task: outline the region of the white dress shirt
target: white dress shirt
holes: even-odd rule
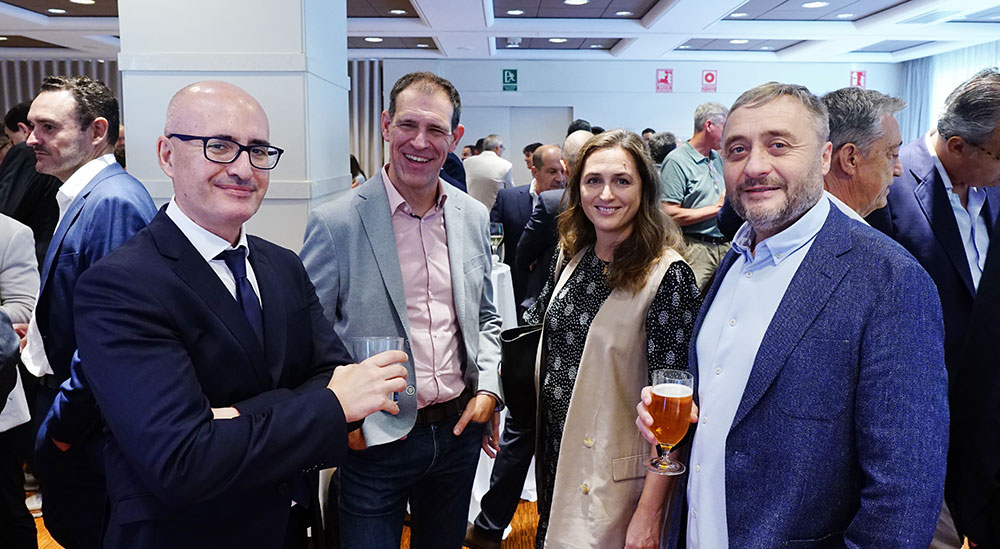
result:
[[[236,300],[236,279],[223,259],[214,259],[224,251],[236,249],[229,242],[198,225],[184,213],[172,198],[166,209],[166,214],[181,231],[217,275],[232,296]],[[260,301],[260,291],[253,269],[249,260],[250,252],[245,231],[241,226],[238,245],[246,248],[247,252],[245,258],[247,277]]]
[[[935,135],[932,131],[925,136],[925,143],[944,185],[952,211],[955,217],[963,245],[974,287],[978,289],[978,285],[981,278],[989,245],[989,234],[986,221],[982,215],[982,211],[986,200],[986,193],[980,188],[969,186],[966,206],[962,206],[960,197],[953,190],[953,185],[947,172],[937,155],[934,147],[935,141]]]
[[[91,181],[101,171],[116,162],[114,155],[109,153],[88,162],[76,170],[59,188],[56,195],[56,199],[59,209],[59,216],[56,231],[69,207],[79,194]],[[26,336],[26,344],[21,355],[22,361],[28,371],[38,377],[54,374],[45,353],[44,344],[38,326],[35,312],[33,310]],[[59,289],[65,291],[71,291],[71,289]]]
[[[705,317],[696,341],[698,372],[699,422],[693,441],[689,465],[687,545],[692,548],[728,548],[725,477],[726,473],[725,453],[726,441],[763,337],[789,285],[829,214],[831,206],[828,200],[821,200],[792,225],[781,232],[757,243],[754,254],[749,251],[754,232],[746,222],[735,235],[731,246],[738,256],[724,277]]]

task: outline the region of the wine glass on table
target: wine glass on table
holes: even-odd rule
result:
[[[489,225],[489,232],[491,251],[492,254],[497,261],[502,261],[503,257],[503,251],[501,247],[504,237],[503,227],[502,223],[492,222]]]
[[[654,370],[652,378],[652,401],[647,410],[654,420],[651,429],[657,441],[657,457],[651,459],[646,466],[649,471],[663,475],[679,475],[687,471],[683,464],[670,458],[669,451],[685,437],[689,426],[693,395],[693,376],[685,370]]]

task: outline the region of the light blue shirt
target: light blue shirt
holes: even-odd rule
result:
[[[705,317],[696,341],[698,371],[699,423],[692,444],[687,491],[688,507],[687,545],[692,548],[715,548],[728,547],[725,480],[726,472],[725,455],[726,441],[764,335],[789,285],[829,214],[831,205],[829,200],[823,198],[790,227],[758,243],[753,254],[750,249],[754,231],[745,223],[736,234],[731,246],[738,256],[724,277]]]
[[[986,199],[986,192],[978,187],[969,186],[966,206],[962,206],[960,198],[953,190],[953,185],[947,172],[937,155],[934,147],[935,137],[933,133],[929,133],[925,138],[925,143],[944,185],[959,231],[962,240],[974,287],[978,289],[978,285],[981,278],[989,245],[989,234],[985,218],[981,215]]]

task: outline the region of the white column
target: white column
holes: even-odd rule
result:
[[[155,159],[155,138],[162,134],[167,103],[173,94],[185,85],[202,80],[224,80],[244,88],[260,102],[269,117],[271,143],[286,151],[271,174],[269,190],[260,211],[248,224],[248,231],[296,251],[300,249],[309,208],[350,187],[346,50],[346,0],[173,0],[151,4],[148,0],[119,0],[121,43],[119,65],[122,75],[128,171],[145,184],[158,206],[172,197],[171,183],[161,171]]]

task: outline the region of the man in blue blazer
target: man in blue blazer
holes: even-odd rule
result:
[[[722,142],[727,195],[746,224],[739,230],[696,319],[691,347],[699,414],[685,476],[670,518],[670,546],[684,539],[689,547],[813,546],[926,548],[930,543],[942,501],[947,440],[947,381],[941,348],[943,333],[940,307],[932,281],[907,252],[880,233],[846,217],[823,197],[823,174],[829,169],[831,154],[827,114],[822,102],[802,86],[768,83],[745,92],[732,106]],[[639,424],[644,427],[651,418],[641,412]]]
[[[27,117],[33,128],[25,143],[34,150],[37,172],[51,175],[62,182],[56,195],[60,217],[41,266],[41,288],[32,319],[21,329],[27,334],[22,360],[29,371],[41,378],[32,412],[34,427],[46,416],[61,383],[69,377],[70,361],[77,348],[73,314],[74,289],[80,276],[97,261],[145,226],[156,212],[145,187],[117,164],[112,153],[119,131],[118,103],[109,88],[86,77],[47,77],[32,104]],[[34,463],[43,488],[43,509],[45,524],[55,539],[67,547],[98,547],[104,504],[104,480],[97,454],[100,444],[96,442],[61,452],[49,441]]]
[[[500,318],[493,303],[487,208],[439,178],[440,167],[465,130],[459,123],[461,104],[457,90],[448,81],[430,73],[411,73],[397,80],[390,93],[389,109],[382,113],[381,130],[390,150],[390,163],[360,187],[316,209],[309,218],[302,256],[330,322],[341,337],[400,336],[411,359],[405,363],[409,373],[406,389],[398,393],[399,415],[376,414],[366,420],[361,430],[352,433],[352,447],[340,472],[341,547],[372,549],[399,547],[404,516],[409,501],[412,529],[411,548],[460,548],[464,537],[473,479],[481,446],[495,452],[494,431],[484,427],[485,422],[498,423],[497,411],[501,406],[498,374]]]
[[[110,513],[104,543],[105,548],[250,547],[283,547],[293,499],[299,510],[308,496],[298,491],[303,471],[338,464],[346,451],[348,425],[377,410],[398,411],[386,394],[404,389],[404,352],[382,353],[358,365],[333,368],[352,360],[327,323],[305,270],[295,253],[245,233],[243,225],[258,209],[282,150],[270,145],[268,120],[261,106],[245,91],[224,82],[198,82],[179,91],[168,105],[165,135],[157,139],[158,161],[174,186],[174,197],[137,236],[96,264],[79,279],[74,308],[83,378],[95,397],[110,434],[105,453]]]
[[[902,148],[900,155],[904,171],[892,184],[885,207],[872,213],[867,220],[903,246],[917,259],[935,282],[942,306],[945,330],[944,353],[949,373],[952,414],[951,440],[965,436],[968,423],[962,421],[956,408],[968,403],[968,396],[956,390],[964,373],[958,363],[971,325],[972,312],[977,300],[977,290],[1000,211],[1000,87],[1000,71],[988,68],[956,88],[947,99],[936,129]],[[964,469],[963,444],[951,444],[945,502],[938,537],[952,547],[961,547],[965,527],[961,509],[965,497],[959,490]],[[969,344],[993,348],[989,339],[980,339]]]

